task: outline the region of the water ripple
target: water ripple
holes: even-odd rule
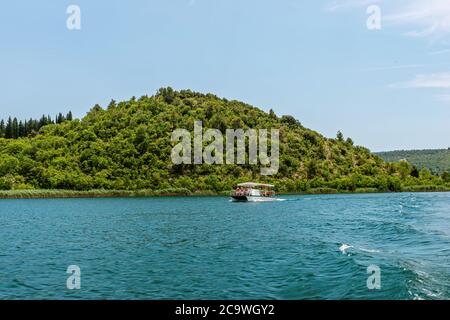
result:
[[[329,195],[321,196],[286,196],[283,202],[248,204],[235,204],[222,197],[127,199],[82,199],[0,200],[0,299],[450,299],[450,195],[442,193],[418,194]],[[82,290],[74,291],[66,289],[67,265],[79,265],[82,271]],[[381,290],[367,289],[367,268],[375,264],[381,269]]]

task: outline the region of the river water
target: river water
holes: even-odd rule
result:
[[[319,195],[281,196],[285,201],[266,203],[232,203],[226,197],[70,199],[0,200],[0,299],[450,299],[450,193],[404,193],[398,194]],[[69,265],[79,266],[81,288],[72,290],[67,287]],[[379,289],[366,284],[369,277],[379,285]],[[380,268],[378,272],[368,274],[368,266]]]

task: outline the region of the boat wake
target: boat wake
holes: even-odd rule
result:
[[[369,253],[380,253],[380,250],[363,248],[364,247],[355,247],[351,245],[347,244],[343,244],[339,247],[339,251],[343,252],[341,253],[343,254],[347,254],[347,251],[350,249],[354,249],[354,251],[359,251]]]
[[[354,247],[347,244],[342,244],[339,248],[339,249],[342,253],[343,254],[347,254],[347,250],[351,248],[352,248]]]

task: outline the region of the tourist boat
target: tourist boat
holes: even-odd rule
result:
[[[243,183],[237,185],[231,196],[234,202],[260,202],[275,201],[278,199],[274,198],[275,193],[273,190],[274,186],[269,184],[264,184],[249,182]]]

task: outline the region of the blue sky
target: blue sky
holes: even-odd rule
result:
[[[112,99],[121,100],[156,92],[159,87],[171,86],[177,89],[190,89],[248,102],[265,110],[274,109],[277,114],[292,114],[306,126],[332,137],[338,130],[374,151],[399,149],[450,148],[450,2],[446,0],[344,0],[302,1],[298,0],[266,1],[209,0],[57,1],[52,0],[28,1],[19,0],[2,4],[0,12],[0,118],[12,115],[22,118],[37,117],[43,113],[53,114],[70,109],[80,118],[96,103],[105,106]],[[81,7],[81,30],[69,31],[66,27],[66,9],[71,3]],[[369,16],[366,11],[369,5],[378,5],[381,10],[382,30],[370,30],[365,26]]]

